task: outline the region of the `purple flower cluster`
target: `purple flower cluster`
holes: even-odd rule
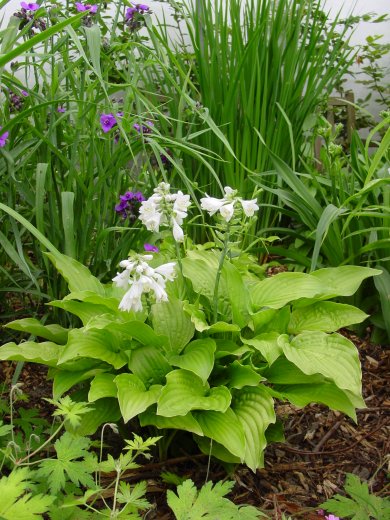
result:
[[[132,20],[136,14],[140,14],[142,15],[150,11],[149,7],[145,4],[137,4],[134,6],[130,6],[132,7],[127,8],[125,16],[126,21]]]
[[[19,29],[21,29],[26,25],[32,22],[30,30],[31,35],[34,35],[37,29],[42,31],[46,29],[46,22],[41,18],[35,18],[35,13],[41,6],[37,3],[33,3],[21,2],[21,10],[14,13],[14,16],[20,19]]]
[[[123,219],[129,219],[132,223],[138,218],[139,214],[139,209],[142,203],[145,199],[141,192],[135,192],[128,191],[124,195],[120,195],[120,202],[115,207],[115,211],[121,215]]]
[[[100,117],[100,122],[103,132],[106,133],[110,131],[117,123],[116,117],[111,113],[110,114],[106,114],[102,113]],[[118,114],[120,116],[121,114],[122,113]]]
[[[144,246],[144,250],[147,252],[151,252],[155,253],[159,252],[159,248],[157,246],[147,243],[145,243]]]
[[[91,14],[96,14],[98,9],[98,6],[94,4],[95,5],[89,4],[83,4],[79,2],[76,2],[75,5],[77,11],[80,12],[87,12]]]
[[[154,124],[152,121],[147,121],[144,123],[146,124],[141,126],[140,124],[136,123],[133,126],[134,129],[140,134],[151,134]]]
[[[36,3],[31,3],[21,2],[21,4],[20,4],[22,8],[23,9],[27,11],[33,11],[31,12],[38,10],[40,6]]]
[[[21,95],[17,94],[10,90],[9,91],[9,108],[11,113],[14,112],[20,111],[22,109],[24,100],[23,101],[23,97],[27,97],[29,94],[24,90],[21,91]]]
[[[9,132],[5,132],[1,135],[0,136],[0,148],[4,147],[6,145],[6,141],[9,135]],[[2,127],[0,125],[0,131]]]

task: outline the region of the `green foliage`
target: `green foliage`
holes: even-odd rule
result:
[[[370,493],[367,483],[363,482],[355,475],[351,474],[347,474],[345,485],[345,490],[350,498],[337,494],[332,498],[323,503],[320,507],[343,518],[350,518],[353,520],[367,520],[371,519],[380,520],[386,520],[390,514],[390,500],[387,498],[382,498]]]
[[[177,520],[198,520],[202,518],[209,520],[234,520],[237,518],[244,520],[255,520],[266,516],[257,509],[251,506],[238,506],[225,497],[233,488],[234,483],[229,481],[216,483],[208,482],[198,491],[192,480],[186,480],[177,487],[177,495],[168,489],[167,496],[168,504],[173,511]]]
[[[28,468],[20,468],[13,471],[8,477],[4,476],[0,479],[0,493],[1,497],[0,506],[0,516],[5,520],[15,520],[16,518],[22,520],[34,520],[38,518],[42,518],[42,514],[47,512],[55,497],[46,495],[41,493],[32,495],[31,490],[31,475]]]

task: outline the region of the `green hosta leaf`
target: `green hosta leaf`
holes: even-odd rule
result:
[[[36,477],[45,479],[52,494],[57,494],[60,490],[64,488],[67,480],[71,480],[76,486],[81,485],[94,488],[94,481],[84,462],[85,457],[88,456],[88,449],[90,445],[89,439],[72,435],[66,431],[54,444],[57,457],[52,459],[47,459],[40,462]]]
[[[209,410],[224,411],[229,407],[231,399],[231,395],[228,389],[224,386],[209,389],[208,385],[204,384],[201,378],[186,370],[179,369],[171,372],[166,376],[167,382],[166,386],[162,390],[158,402],[157,414],[167,417],[173,417],[179,415],[185,415],[192,410]]]
[[[148,407],[157,402],[161,389],[161,385],[156,385],[152,386],[147,390],[142,380],[135,375],[131,374],[120,374],[113,380],[118,389],[118,399],[121,412],[125,423],[134,417],[146,410]]]
[[[78,262],[72,258],[59,253],[45,253],[49,258],[67,282],[70,291],[92,291],[98,294],[104,295],[105,291],[104,287],[97,278],[92,275],[88,268]]]
[[[340,267],[320,269],[311,273],[311,276],[316,278],[321,283],[324,288],[323,293],[323,299],[338,296],[350,296],[354,294],[364,279],[381,274],[380,270],[357,266],[340,266]]]
[[[86,329],[102,329],[123,335],[127,340],[134,339],[144,345],[149,345],[157,347],[165,345],[168,341],[166,337],[162,336],[158,336],[150,326],[138,320],[124,321],[122,316],[121,321],[113,321],[110,315],[107,315],[103,321],[101,316],[93,318],[87,324]]]
[[[157,348],[150,346],[145,346],[134,349],[130,353],[130,359],[128,365],[130,370],[137,376],[148,386],[152,384],[160,384],[164,383],[166,374],[170,372],[172,368],[162,353]]]
[[[305,331],[313,331],[334,332],[343,327],[356,323],[360,323],[366,319],[368,315],[353,306],[332,302],[319,302],[303,307],[299,307],[293,310],[288,328],[289,334],[298,334]]]
[[[38,363],[52,367],[56,366],[59,358],[64,348],[64,347],[51,342],[46,342],[38,343],[30,341],[26,341],[19,344],[12,342],[6,344],[0,348],[0,360],[26,361]]]
[[[355,475],[351,474],[347,474],[345,488],[346,493],[352,498],[348,498],[338,494],[333,497],[319,506],[334,514],[344,518],[352,518],[352,520],[366,520],[370,518],[378,520],[387,520],[390,516],[390,499],[378,497],[370,493],[367,483],[363,482]]]
[[[217,482],[215,485],[211,482],[206,483],[198,492],[191,480],[187,480],[177,487],[177,495],[169,490],[167,494],[168,505],[173,511],[177,520],[198,520],[202,519],[209,520],[256,520],[261,517],[266,516],[252,506],[238,506],[224,497],[231,491],[234,484],[233,482]]]
[[[223,340],[217,339],[216,342],[217,349],[215,353],[215,359],[224,358],[222,357],[231,356],[240,357],[251,350],[249,346],[243,345],[238,345],[234,341],[230,340]]]
[[[97,305],[102,305],[115,314],[120,318],[124,314],[118,309],[119,305],[119,299],[112,297],[105,296],[89,290],[80,291],[71,292],[63,298],[63,302],[64,301],[72,300],[71,301],[77,300],[81,302],[89,303]],[[135,319],[135,313],[129,313],[128,316],[126,312],[126,320]]]
[[[172,353],[179,354],[191,339],[193,337],[195,328],[188,314],[184,312],[182,302],[178,300],[172,299],[168,302],[155,303],[152,307],[152,315],[153,329],[157,334],[168,338],[168,343],[166,350]]]
[[[16,320],[5,325],[8,328],[19,331],[31,334],[35,336],[43,338],[48,340],[48,341],[60,344],[65,344],[67,340],[68,334],[68,330],[56,324],[47,325],[43,325],[40,321],[34,318],[24,318],[26,319]]]
[[[254,285],[251,289],[251,295],[253,304],[256,310],[262,307],[269,307],[272,309],[279,309],[290,302],[302,298],[313,298],[322,294],[324,286],[320,279],[314,278],[309,274],[294,272],[283,272],[262,281]]]
[[[285,334],[281,335],[277,332],[267,332],[259,335],[251,339],[247,339],[241,338],[244,343],[251,346],[256,349],[260,353],[270,366],[283,354],[283,344],[288,342],[288,336]]]
[[[225,412],[209,411],[194,412],[193,414],[200,425],[204,435],[216,441],[222,445],[231,453],[243,461],[245,457],[245,436],[243,427],[237,416],[231,408],[228,408]]]
[[[204,339],[200,339],[193,341],[187,345],[184,351],[181,355],[174,355],[169,357],[170,364],[192,372],[200,377],[205,384],[214,366],[214,353],[216,349],[215,341],[210,338],[206,338]]]
[[[269,425],[276,422],[276,418],[274,410],[274,402],[272,398],[261,385],[258,387],[247,387],[236,393],[232,404],[232,408],[243,428],[245,435],[245,456],[244,461],[248,466],[253,471],[264,466],[264,450],[267,444],[265,432]]]
[[[361,395],[361,369],[357,349],[349,340],[338,334],[327,335],[321,332],[307,332],[297,336],[292,340],[291,345],[287,344],[283,345],[284,355],[303,372],[308,375],[317,374],[321,374],[333,381],[341,389],[348,390],[359,396]]]
[[[200,332],[206,331],[210,334],[226,332],[238,332],[242,329],[237,325],[224,322],[217,322],[211,325],[207,323],[205,315],[203,311],[199,309],[196,305],[185,302],[183,306],[184,310],[189,314],[194,325],[196,330]]]
[[[269,382],[277,384],[307,384],[324,383],[324,378],[321,374],[308,375],[303,372],[294,364],[289,361],[283,356],[278,358],[272,366],[262,371],[261,373]]]
[[[195,440],[199,448],[202,452],[208,456],[210,455],[224,462],[231,464],[240,464],[241,460],[228,451],[226,448],[217,442],[210,439],[206,437],[200,437],[196,436]]]
[[[54,502],[55,497],[46,495],[38,494],[34,496],[28,492],[31,488],[30,473],[27,468],[21,468],[12,470],[9,476],[3,476],[0,480],[0,517],[5,520],[36,520],[49,510],[50,505]]]
[[[275,389],[288,399],[292,403],[297,406],[303,407],[311,403],[322,403],[334,410],[338,410],[344,413],[350,417],[356,422],[356,414],[354,405],[348,397],[348,395],[332,383],[328,382],[319,384],[289,385],[276,386]]]
[[[101,374],[97,374],[91,382],[90,389],[88,395],[88,401],[93,402],[103,398],[110,397],[117,398],[117,387],[115,383],[114,384],[115,375],[110,373],[103,373]]]
[[[160,429],[175,429],[184,430],[195,434],[199,436],[203,435],[201,427],[191,413],[189,413],[183,416],[167,417],[156,415],[156,407],[152,406],[144,412],[139,415],[140,424],[142,427],[152,425]]]
[[[111,313],[113,321],[116,317],[116,313],[104,305],[95,304],[93,303],[83,302],[64,300],[56,300],[49,303],[52,307],[60,308],[80,318],[84,326],[87,325],[90,320],[100,315],[105,315]]]
[[[254,371],[251,367],[243,365],[238,361],[234,361],[232,364],[227,367],[224,377],[226,377],[227,383],[226,383],[229,388],[233,388],[240,389],[246,386],[257,386],[262,379],[262,377]]]
[[[54,374],[53,381],[53,398],[57,399],[63,395],[67,391],[79,382],[91,379],[95,376],[103,371],[103,369],[94,369],[90,370],[76,371],[59,370]]]
[[[287,329],[290,319],[290,308],[291,307],[287,306],[279,310],[273,309],[264,309],[256,313],[251,316],[252,320],[251,327],[255,334],[256,335],[263,333],[272,332],[278,332],[279,334],[283,334],[287,333]]]
[[[53,263],[58,272],[60,272],[67,282],[70,291],[92,291],[98,294],[104,295],[104,286],[99,281],[99,280],[92,275],[88,268],[78,262],[75,259],[68,256],[57,253],[45,253]]]
[[[102,424],[109,423],[116,423],[121,417],[121,413],[119,408],[117,399],[109,398],[101,398],[93,403],[93,409],[82,416],[80,423],[76,428],[67,427],[68,431],[77,435],[88,436],[93,435]]]
[[[87,358],[98,359],[106,362],[112,365],[115,369],[119,369],[127,363],[128,359],[125,353],[120,350],[121,345],[116,335],[105,330],[96,330],[74,329],[70,331],[67,345],[63,349],[58,363],[60,364],[79,358]]]

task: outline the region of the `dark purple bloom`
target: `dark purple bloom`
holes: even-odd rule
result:
[[[155,124],[151,121],[146,121],[144,126],[143,124],[142,126],[137,123],[134,124],[133,127],[138,133],[147,134],[148,134],[152,133],[152,129],[154,125]]]
[[[137,13],[137,9],[133,7],[128,7],[130,8],[127,8],[125,16],[126,21],[131,20],[134,16],[135,13]]]
[[[130,221],[133,222],[138,218],[140,205],[145,199],[141,192],[135,192],[128,191],[124,195],[120,195],[120,202],[115,207],[116,212],[121,214],[122,218],[125,219],[129,218]]]
[[[85,4],[85,5],[79,2],[76,2],[75,4],[77,12],[83,12],[87,11],[92,14],[95,14],[97,11],[99,6],[90,4]]]
[[[25,97],[28,97],[29,95],[29,93],[27,91],[23,90],[21,90],[21,94]]]
[[[145,243],[144,246],[144,250],[147,252],[152,252],[157,253],[159,252],[159,248],[157,246],[147,243]]]
[[[136,7],[137,11],[141,12],[142,15],[145,11],[149,11],[149,6],[148,6],[145,4],[137,4]]]
[[[4,147],[6,145],[6,141],[9,135],[9,132],[5,132],[1,135],[0,136],[0,148]],[[2,127],[0,125],[0,131]]]
[[[10,112],[15,112],[20,111],[23,107],[23,100],[22,96],[19,95],[10,90],[9,91],[9,104]]]
[[[21,2],[21,7],[26,10],[33,11],[35,11],[39,9],[39,4],[35,3],[31,3]]]
[[[65,113],[66,111],[66,109],[62,106],[58,106],[57,108],[57,112],[60,113]]]
[[[111,113],[109,114],[101,114],[100,118],[100,122],[103,132],[106,133],[110,131],[116,124],[117,122],[115,116]]]

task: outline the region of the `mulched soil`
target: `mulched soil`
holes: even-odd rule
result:
[[[352,472],[368,482],[371,490],[382,496],[389,495],[390,491],[386,485],[386,476],[390,469],[390,396],[388,391],[390,380],[390,350],[370,343],[368,339],[362,340],[348,333],[348,337],[353,340],[358,347],[363,368],[363,378],[364,396],[367,408],[358,412],[358,425],[340,413],[331,411],[320,405],[311,405],[302,410],[290,405],[281,404],[277,405],[277,414],[284,421],[286,442],[271,445],[266,449],[265,468],[254,473],[240,465],[233,476],[228,476],[219,462],[211,461],[209,478],[214,481],[230,477],[236,482],[231,498],[238,504],[252,504],[267,512],[272,518],[280,519],[283,512],[296,518],[317,519],[316,506],[336,493],[342,493],[346,472]],[[167,487],[160,478],[161,471],[168,471],[191,479],[199,486],[205,482],[208,462],[206,456],[183,453],[163,463],[150,462],[127,477],[130,482],[147,479],[148,485],[148,498],[155,507],[146,516],[147,520],[168,520],[173,519],[165,499]],[[39,408],[44,416],[52,412],[41,398],[51,396],[51,385],[46,380],[46,368],[26,363],[18,380],[24,384],[23,389],[30,399],[28,405]],[[16,365],[4,361],[0,366],[0,380],[9,384]]]

